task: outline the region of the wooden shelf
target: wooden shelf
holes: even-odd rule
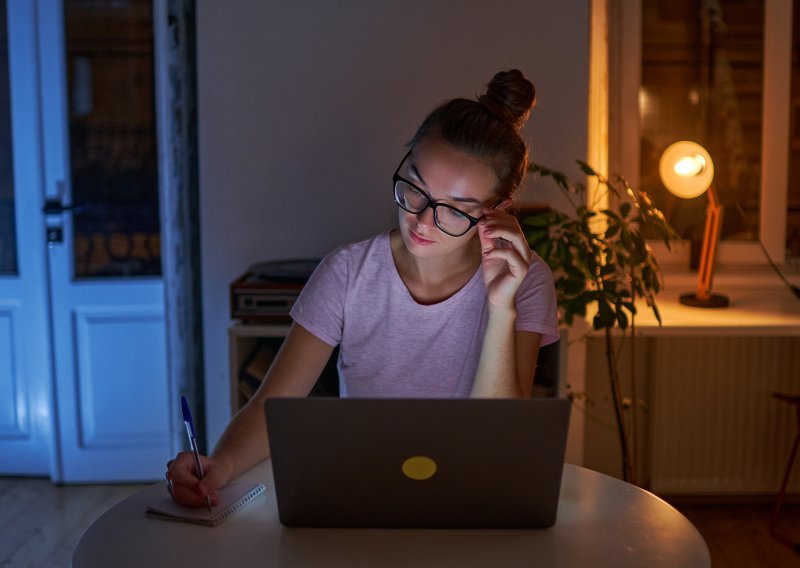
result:
[[[290,328],[290,324],[246,324],[234,321],[228,328],[229,350],[229,372],[231,415],[235,414],[248,400],[259,384],[279,349]],[[335,365],[339,353],[336,348],[311,395],[322,396],[338,396],[338,376]]]

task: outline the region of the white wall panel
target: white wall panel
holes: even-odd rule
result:
[[[28,434],[27,408],[28,406],[27,391],[20,363],[20,356],[18,346],[20,339],[16,324],[15,318],[18,314],[18,306],[0,306],[0,439],[25,438]]]
[[[226,332],[229,322],[227,297],[229,284],[255,261],[321,256],[340,244],[366,238],[395,225],[398,213],[391,196],[391,176],[418,124],[439,102],[458,96],[471,97],[480,93],[496,71],[517,66],[537,85],[538,103],[523,133],[537,161],[578,175],[573,159],[587,157],[589,1],[534,2],[527,0],[478,1],[366,0],[320,1],[237,0],[198,3],[198,90],[203,306],[207,415],[210,443],[214,442],[230,418]],[[550,184],[528,185],[522,200],[559,204],[559,194]]]
[[[166,434],[168,394],[167,389],[163,311],[144,307],[132,307],[128,309],[80,308],[73,312],[76,336],[77,386],[79,392],[80,446],[87,449],[162,446]]]

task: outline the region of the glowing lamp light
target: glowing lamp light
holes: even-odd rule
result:
[[[703,172],[706,167],[706,161],[700,154],[694,154],[694,155],[683,157],[675,164],[673,168],[676,174],[685,177],[690,177],[695,176]]]
[[[659,165],[659,174],[664,184],[670,192],[679,197],[687,199],[693,198],[703,194],[711,185],[714,175],[714,167],[710,156],[706,150],[698,144],[690,141],[680,141],[669,146],[662,155]]]
[[[702,249],[698,275],[698,293],[681,295],[680,300],[683,304],[698,307],[724,307],[730,305],[727,296],[711,293],[716,254],[719,240],[723,210],[712,184],[714,173],[713,161],[707,151],[697,143],[689,141],[681,141],[671,144],[664,152],[659,163],[659,174],[664,185],[673,194],[680,198],[691,199],[707,193],[708,203]]]

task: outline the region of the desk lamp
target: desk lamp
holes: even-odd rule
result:
[[[680,141],[674,143],[667,148],[660,159],[659,172],[662,182],[671,193],[681,198],[690,199],[706,193],[708,200],[705,225],[698,276],[697,293],[681,295],[680,302],[688,306],[711,308],[727,307],[730,299],[723,295],[711,293],[716,255],[719,240],[723,210],[712,184],[714,173],[713,163],[707,151],[699,144],[689,141]]]

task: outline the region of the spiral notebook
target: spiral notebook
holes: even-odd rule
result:
[[[184,522],[210,526],[217,526],[225,521],[238,510],[245,506],[256,497],[265,491],[265,486],[259,483],[254,485],[240,482],[233,482],[217,492],[220,499],[219,504],[213,507],[210,513],[206,508],[195,508],[179,505],[170,498],[166,497],[155,503],[148,505],[146,512],[148,517],[172,521]]]

